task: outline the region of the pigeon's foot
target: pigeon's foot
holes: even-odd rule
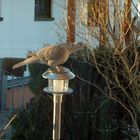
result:
[[[55,66],[58,72],[61,72],[61,66]]]

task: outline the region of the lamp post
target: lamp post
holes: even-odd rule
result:
[[[42,74],[43,78],[48,79],[48,87],[45,87],[44,90],[45,92],[52,93],[53,95],[53,126],[53,140],[60,140],[61,121],[61,108],[62,98],[64,94],[72,93],[73,90],[68,86],[69,82],[69,80],[74,78],[75,76],[68,68],[62,67],[52,67],[47,70],[47,71]]]

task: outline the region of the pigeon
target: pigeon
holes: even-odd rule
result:
[[[36,62],[43,64],[45,64],[49,66],[57,66],[62,64],[66,62],[71,54],[80,49],[87,47],[88,46],[84,43],[80,42],[76,43],[65,43],[53,45],[46,46],[40,49],[35,53],[31,53],[29,58],[28,58],[23,61],[16,64],[11,68],[15,69],[18,68],[22,66]]]

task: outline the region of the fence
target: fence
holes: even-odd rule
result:
[[[10,140],[11,130],[10,123],[9,123],[11,120],[11,112],[12,112],[16,109],[26,105],[26,103],[28,103],[33,96],[32,92],[29,90],[28,85],[30,81],[30,76],[23,77],[19,77],[15,76],[12,72],[6,71],[8,70],[4,68],[4,59],[0,58],[0,140]]]

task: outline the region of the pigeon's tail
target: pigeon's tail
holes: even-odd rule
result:
[[[12,68],[15,69],[25,65],[28,64],[32,63],[40,59],[36,56],[33,56],[25,60],[14,65]]]

